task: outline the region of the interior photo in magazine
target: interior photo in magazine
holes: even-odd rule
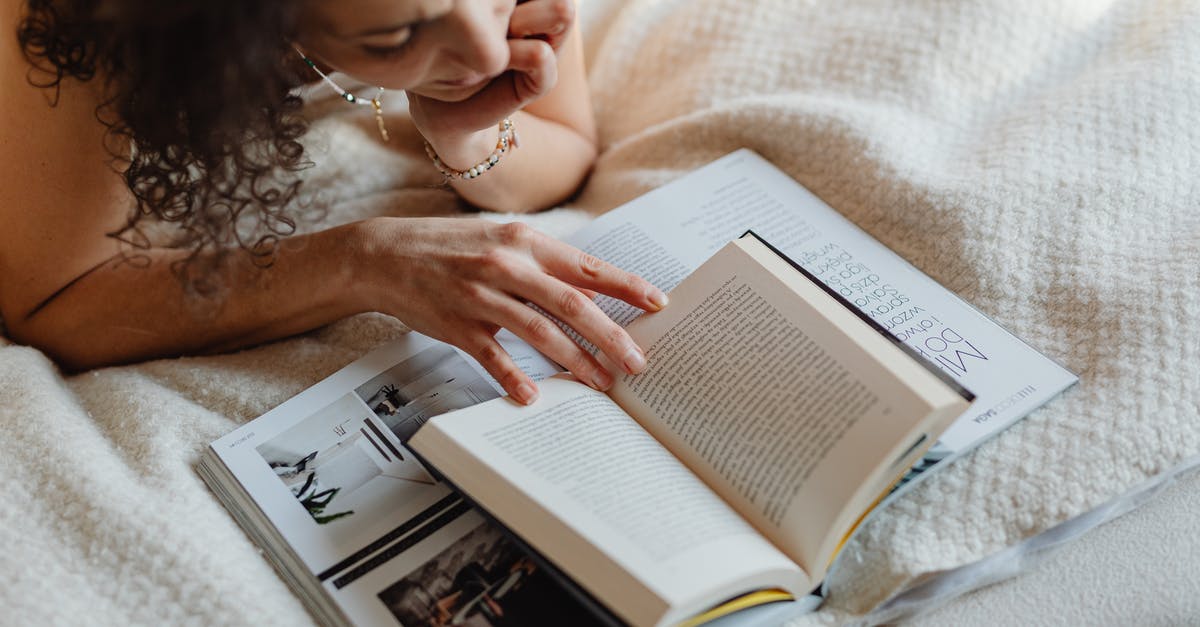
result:
[[[591,614],[578,605],[535,565],[528,555],[514,545],[493,525],[484,523],[406,577],[379,593],[378,598],[404,627],[441,627],[449,625],[461,625],[473,627],[525,627],[542,624],[548,617],[560,621],[556,624],[586,627],[602,625]]]
[[[462,357],[449,345],[438,344],[422,351],[382,373],[357,389],[356,393],[401,442],[406,442],[430,417],[499,397],[495,389]]]
[[[284,432],[258,446],[257,451],[317,523],[326,524],[378,506],[376,495],[434,483],[432,478],[410,453],[401,450],[393,439],[384,434],[373,415],[365,411],[360,400],[354,395],[346,395]]]
[[[404,483],[433,484],[432,478],[410,452],[403,451],[403,444],[428,418],[500,396],[485,379],[448,345],[434,345],[396,365],[291,428],[257,447],[258,452],[317,523],[326,524],[379,505],[377,498],[410,487]]]

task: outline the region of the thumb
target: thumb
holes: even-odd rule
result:
[[[473,97],[459,104],[468,106],[477,114],[480,128],[491,125],[548,93],[557,82],[557,60],[553,50],[548,43],[538,40],[516,40],[508,40],[510,48],[510,59],[507,71]]]
[[[513,78],[514,95],[520,100],[520,106],[524,106],[548,93],[557,82],[557,58],[551,45],[544,41],[533,39],[509,39],[510,51],[509,71]]]
[[[440,101],[409,93],[409,103],[414,122],[426,137],[473,131],[493,126],[516,111],[549,92],[557,82],[557,60],[552,48],[545,41],[516,39],[507,41],[510,48],[510,59],[506,71],[470,98],[457,102]]]

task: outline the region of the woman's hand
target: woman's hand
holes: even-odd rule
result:
[[[561,320],[598,348],[614,364],[618,364],[628,373],[638,373],[645,367],[645,355],[624,330],[599,309],[590,296],[594,293],[606,294],[646,310],[656,311],[666,304],[666,295],[646,281],[519,223],[497,224],[481,220],[444,218],[414,219],[378,218],[363,223],[367,234],[365,265],[368,274],[362,284],[369,308],[395,315],[414,330],[460,347],[474,358],[518,401],[529,404],[538,397],[533,381],[519,369],[494,337],[500,328],[506,328],[598,390],[609,388],[614,377],[552,320],[527,305],[529,301]]]
[[[550,92],[558,78],[557,52],[562,46],[574,22],[575,9],[573,0],[529,0],[516,5],[510,20],[508,33],[509,61],[506,71],[469,98],[456,102],[443,101],[408,92],[410,113],[416,127],[431,144],[444,161],[453,167],[468,168],[490,152],[496,138],[495,130],[499,122]]]

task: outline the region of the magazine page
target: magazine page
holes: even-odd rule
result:
[[[424,467],[405,446],[418,427],[434,416],[501,396],[501,388],[472,360],[449,345],[412,333],[362,358],[257,419],[212,444],[212,449],[351,623],[363,625],[525,625],[545,611],[566,617],[571,624],[592,625],[595,620],[499,531]],[[529,375],[541,380],[560,369],[509,335],[498,337]]]
[[[567,240],[571,243],[649,280],[668,291],[725,244],[752,229],[977,396],[973,405],[957,419],[906,479],[910,479],[941,460],[960,454],[1046,402],[1078,380],[1074,375],[1011,334],[891,251],[756,153],[743,148],[605,214]],[[602,295],[601,306],[615,319],[625,325],[642,312]]]

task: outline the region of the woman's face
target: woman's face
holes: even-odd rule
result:
[[[370,84],[392,89],[405,89],[424,96],[445,101],[461,101],[473,95],[506,69],[509,62],[508,27],[516,0],[309,0],[304,5],[299,25],[298,42],[305,54],[319,63]]]

